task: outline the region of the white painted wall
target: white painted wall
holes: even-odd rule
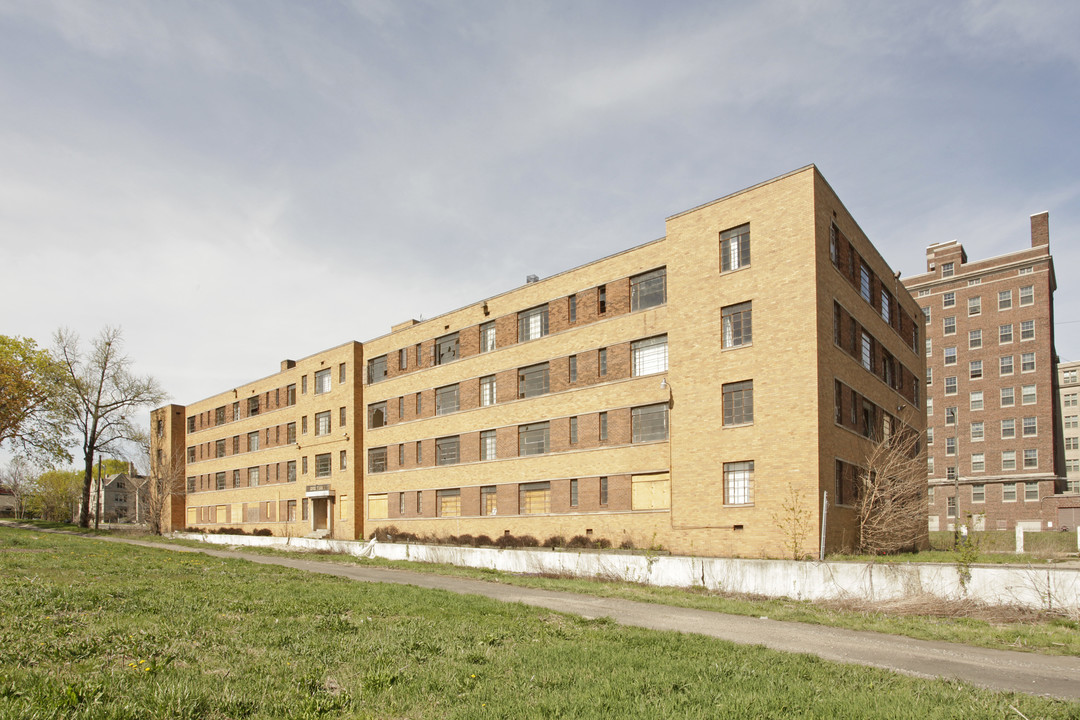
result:
[[[177,533],[173,536],[221,545],[331,550],[355,556],[449,564],[525,574],[558,574],[615,579],[658,586],[703,587],[714,590],[807,600],[836,599],[892,600],[924,594],[945,599],[968,598],[994,605],[1015,605],[1039,609],[1062,609],[1080,612],[1080,569],[1030,566],[971,565],[969,578],[962,584],[960,570],[956,564],[822,562],[692,557],[570,550],[469,548],[445,546],[274,537]]]

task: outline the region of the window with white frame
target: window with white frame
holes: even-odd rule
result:
[[[723,463],[724,478],[724,505],[747,505],[753,503],[753,487],[754,461],[744,461],[740,462]]]
[[[1020,287],[1019,294],[1019,303],[1021,306],[1025,306],[1034,304],[1034,289],[1033,285]]]
[[[635,341],[631,344],[632,360],[632,370],[633,376],[640,376],[668,371],[668,356],[667,335]]]
[[[1024,417],[1022,421],[1022,433],[1023,437],[1030,437],[1037,436],[1037,417],[1033,416],[1029,417]]]
[[[1012,355],[1008,355],[999,357],[999,375],[1003,376],[1012,375],[1014,371],[1014,359]]]
[[[984,423],[981,421],[971,423],[970,428],[970,438],[972,442],[982,442],[984,439]]]
[[[330,452],[323,454],[317,454],[315,457],[315,478],[323,478],[330,477],[332,473],[332,461]]]
[[[481,431],[480,436],[480,460],[493,460],[497,458],[497,443],[496,432],[494,429]]]
[[[981,314],[981,296],[976,296],[968,299],[968,316],[976,316]]]
[[[969,404],[970,410],[976,411],[977,410],[983,410],[984,404],[983,391],[973,391],[969,393]]]
[[[926,439],[927,445],[933,445],[934,441],[934,428],[931,427],[926,429]]]
[[[973,453],[971,456],[971,468],[972,472],[983,472],[985,469],[985,461],[983,453]],[[981,500],[973,500],[973,502],[981,502]],[[974,489],[973,494],[974,496]]]
[[[926,383],[928,386],[933,384],[933,367],[927,367],[926,376]]]
[[[722,347],[727,348],[737,347],[750,344],[752,340],[752,324],[751,301],[722,308]]]
[[[1016,429],[1015,418],[1001,419],[1001,439],[1011,439],[1016,437]]]
[[[977,503],[981,503],[985,502],[985,484],[972,484],[972,502]],[[980,466],[977,471],[982,471],[984,468],[983,457],[980,454],[979,458]],[[973,470],[975,470],[975,462],[973,456]]]
[[[957,423],[957,407],[945,407],[945,426],[951,426]]]
[[[866,370],[873,371],[873,341],[869,334],[863,332],[861,336],[861,363]]]
[[[950,307],[954,307],[956,303],[955,292],[947,292],[942,294],[943,303],[943,307],[947,308]]]
[[[880,313],[883,320],[886,324],[891,324],[891,316],[892,296],[887,290],[882,289],[880,293]]]
[[[957,449],[957,443],[955,437],[946,437],[945,452],[946,456],[952,456],[956,455]]]
[[[328,368],[316,372],[314,377],[315,381],[315,387],[314,391],[316,395],[326,393],[331,390],[332,383],[331,370]]]
[[[260,441],[260,435],[258,431],[252,431],[247,434],[247,447],[248,451],[256,451],[259,449]]]
[[[956,320],[955,316],[948,316],[943,319],[943,335],[953,335],[956,331]]]
[[[933,475],[935,471],[934,459],[932,456],[928,456],[927,461],[927,471],[928,475]]]
[[[954,481],[957,479],[957,475],[956,466],[952,465],[946,467],[946,479],[949,481]],[[955,507],[953,507],[951,516],[955,516]]]
[[[927,338],[925,342],[925,353],[926,357],[932,357],[932,339]]]
[[[1037,392],[1035,384],[1022,386],[1022,405],[1029,405],[1037,403]]]
[[[933,416],[933,398],[926,398],[926,411],[928,416]]]
[[[1025,449],[1023,452],[1023,464],[1025,469],[1036,469],[1038,466],[1038,449]],[[1029,498],[1027,489],[1025,492],[1025,500],[1034,499],[1038,499],[1037,497],[1038,487],[1036,483],[1028,483],[1029,487],[1034,486],[1036,496],[1033,498]]]
[[[956,376],[947,376],[944,381],[945,395],[953,395],[957,394],[957,380]]]
[[[721,232],[721,271],[726,272],[750,265],[750,225],[747,224]]]
[[[1028,340],[1033,340],[1035,336],[1034,320],[1026,320],[1020,322],[1020,337],[1021,341]]]
[[[1016,470],[1016,452],[1013,450],[1002,451],[1001,465],[1003,470]],[[1003,485],[1003,501],[1007,502],[1011,502],[1015,501],[1015,483],[1007,483]],[[1011,490],[1011,498],[1010,495],[1010,488]]]
[[[541,306],[524,311],[518,313],[519,342],[523,342],[540,338],[548,334],[548,305]]]
[[[1080,449],[1080,437],[1064,437],[1065,443],[1065,450],[1076,450]]]
[[[944,361],[944,365],[955,365],[957,361],[957,351],[956,347],[947,347],[943,349]]]
[[[1080,416],[1076,415],[1066,415],[1064,418],[1064,428],[1075,428],[1080,427]]]
[[[969,333],[969,349],[977,349],[982,347],[982,330],[971,330]]]
[[[931,322],[931,308],[928,306],[921,308],[924,316],[924,324],[928,326]]]
[[[1010,407],[1015,405],[1015,388],[1011,387],[1000,388],[1000,407]]]
[[[488,375],[480,378],[479,383],[480,407],[486,407],[496,404],[497,395],[496,392],[496,375]]]
[[[1021,373],[1033,372],[1036,368],[1035,352],[1029,352],[1027,353],[1022,353],[1021,358]]]
[[[1078,407],[1078,393],[1065,393],[1063,396],[1063,402],[1062,400],[1063,407]]]
[[[489,352],[496,349],[496,329],[494,321],[490,321],[480,325],[480,352]]]
[[[1013,324],[1004,324],[999,326],[999,344],[1005,344],[1013,342]]]
[[[981,360],[969,361],[969,377],[973,380],[982,378],[983,374],[982,364]]]
[[[1072,369],[1068,370],[1064,370],[1062,373],[1062,384],[1075,384],[1078,380],[1078,373],[1077,369]]]
[[[998,310],[1005,310],[1012,307],[1012,290],[1004,290],[998,292]]]
[[[941,264],[941,277],[952,277],[955,272],[955,264],[951,262]]]

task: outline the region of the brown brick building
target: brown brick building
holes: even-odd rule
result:
[[[825,494],[829,501],[827,549],[849,547],[854,537],[852,502],[855,473],[876,440],[903,429],[924,432],[922,326],[919,307],[873,247],[815,167],[810,166],[669,218],[665,237],[430,319],[398,323],[386,336],[348,345],[348,359],[319,353],[271,377],[186,407],[187,525],[200,529],[226,525],[304,535],[316,529],[324,511],[334,517],[333,537],[365,537],[381,526],[419,535],[578,536],[703,555],[785,555],[781,505],[794,493],[806,515],[801,540],[808,553],[817,550]],[[333,397],[333,434],[341,407],[345,439],[329,438],[326,446],[276,431],[290,423],[314,422],[326,403],[280,401],[277,394],[323,365],[344,368],[340,403]],[[276,468],[328,454],[331,464],[298,477]],[[243,410],[252,397],[262,397],[268,411],[251,418]],[[309,516],[294,513],[290,504],[310,499]],[[245,446],[252,431],[272,439]]]
[[[1053,298],[1056,282],[1049,247],[1048,214],[1031,216],[1031,247],[985,260],[969,261],[962,245],[955,241],[931,245],[927,250],[927,273],[907,279],[904,285],[915,295],[925,314],[927,370],[927,428],[930,530],[953,529],[957,515],[975,529],[1013,529],[1019,522],[1031,529],[1054,528],[1057,512],[1056,494],[1065,490],[1060,417],[1057,410],[1056,355],[1054,344]]]

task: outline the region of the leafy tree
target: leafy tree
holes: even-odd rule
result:
[[[55,355],[63,367],[65,375],[64,389],[56,408],[58,422],[65,432],[80,441],[83,467],[82,509],[79,519],[80,526],[88,528],[90,517],[90,497],[93,480],[95,458],[98,453],[113,451],[118,455],[124,441],[137,438],[138,432],[128,416],[142,407],[160,404],[165,400],[165,394],[152,376],[137,376],[132,371],[132,360],[123,354],[121,330],[106,326],[84,352],[75,333],[64,328],[55,334]]]
[[[81,473],[77,470],[59,471],[55,470],[43,473],[37,480],[37,485],[39,489],[38,500],[42,517],[47,520],[57,522],[70,522],[75,514],[79,499],[81,484]]]
[[[63,383],[63,370],[48,351],[38,348],[33,339],[0,335],[0,446],[5,445],[50,464],[57,460],[70,460],[64,445],[63,433],[50,421],[49,413],[52,403],[60,393]]]

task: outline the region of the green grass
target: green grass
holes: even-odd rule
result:
[[[583,578],[565,578],[519,575],[495,570],[442,564],[355,558],[337,553],[303,553],[304,559],[398,569],[467,578],[533,588],[563,591],[756,617],[765,616],[775,620],[803,622],[847,629],[879,632],[921,639],[960,643],[990,648],[1036,652],[1044,654],[1080,656],[1080,624],[1077,617],[924,602],[913,608],[868,605],[864,607],[777,598],[751,597],[707,591],[701,588],[653,587],[634,583]],[[298,552],[262,547],[236,548],[245,553],[295,557]],[[198,541],[161,538],[165,542],[203,549],[222,548]],[[950,562],[955,563],[955,554],[950,554]]]
[[[240,561],[33,531],[0,529],[0,718],[339,718],[758,717],[1013,718],[1012,705],[1029,717],[1080,718],[1080,704],[975,689],[958,682],[925,680],[693,636],[646,631],[478,598],[408,587],[358,583]]]

